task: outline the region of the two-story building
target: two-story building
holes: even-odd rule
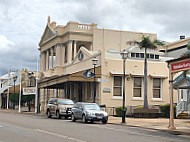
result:
[[[142,36],[142,35],[149,36],[153,40],[157,38],[157,35],[152,33],[145,33],[126,31],[103,29],[98,28],[96,24],[80,24],[77,22],[69,22],[64,26],[56,25],[56,22],[51,22],[48,16],[48,21],[44,32],[39,43],[40,59],[40,70],[41,74],[40,76],[39,87],[41,111],[45,111],[46,105],[50,97],[56,97],[69,98],[76,102],[78,101],[91,102],[93,101],[94,88],[93,84],[94,78],[88,74],[94,74],[94,67],[92,61],[94,58],[98,59],[97,65],[95,67],[96,97],[96,103],[110,107],[122,106],[122,89],[123,61],[121,57],[120,52],[127,48],[128,53],[128,57],[126,60],[126,77],[125,81],[126,97],[126,106],[129,108],[127,112],[132,112],[133,107],[143,105],[144,57],[144,50],[139,48],[135,45],[129,45],[127,41],[140,41]],[[165,57],[161,57],[163,53],[152,50],[148,50],[148,97],[149,105],[152,106],[169,103],[168,87],[168,72],[167,63],[165,63]]]

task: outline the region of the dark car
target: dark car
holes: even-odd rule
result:
[[[57,118],[61,118],[61,116],[64,116],[66,119],[71,116],[71,110],[74,104],[72,100],[59,98],[51,98],[48,103],[47,106],[47,111],[46,109],[47,117],[49,118],[53,115],[57,117]]]
[[[71,118],[73,122],[77,120],[78,119],[82,119],[83,122],[86,123],[89,121],[93,122],[94,121],[102,121],[103,124],[106,124],[108,120],[108,115],[105,111],[101,110],[99,106],[95,103],[87,103],[79,102],[75,104],[71,111],[72,111],[72,115]]]

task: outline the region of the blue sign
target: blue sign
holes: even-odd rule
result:
[[[90,78],[94,77],[94,73],[89,70],[86,70],[83,74],[84,77],[86,78]]]

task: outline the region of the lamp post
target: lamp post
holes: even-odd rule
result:
[[[17,79],[17,76],[15,76],[13,77],[14,87],[14,96],[15,94],[15,83]],[[13,104],[13,109],[15,109],[15,101]]]
[[[29,86],[31,87],[31,79],[32,79],[34,75],[33,71],[32,73],[29,73],[28,76],[30,80]],[[29,101],[29,113],[31,111],[31,107],[30,100]]]
[[[93,99],[93,103],[95,103],[96,95],[96,79],[95,68],[97,64],[98,60],[95,56],[92,61],[94,68],[94,92]]]
[[[123,90],[123,103],[122,118],[122,123],[126,123],[125,119],[126,115],[125,102],[125,62],[128,56],[128,52],[126,50],[122,50],[124,51],[120,52],[121,57],[122,55],[123,63],[123,88],[122,86]]]

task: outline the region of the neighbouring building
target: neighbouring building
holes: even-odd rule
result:
[[[22,95],[21,98],[23,95],[23,88],[26,87],[35,87],[36,85],[36,78],[37,72],[28,71],[26,68],[25,70],[19,71],[21,70],[17,70],[13,71],[11,70],[6,74],[0,77],[0,84],[1,82],[0,91],[0,108],[5,109],[7,109],[7,104],[9,109],[11,108],[18,109],[19,102],[18,95],[20,92],[20,83],[21,85],[21,91]],[[35,103],[35,94],[31,94],[33,95],[30,95],[31,100],[30,98],[31,111],[34,111]],[[28,108],[26,103],[22,103],[22,110],[24,111],[28,111]],[[16,102],[11,102],[14,100]],[[14,95],[15,95],[15,97],[11,96]],[[23,99],[22,99],[23,101],[25,100]],[[21,78],[21,82],[20,80]]]
[[[93,78],[90,74],[94,73],[92,59],[96,57],[98,61],[95,67],[96,97],[96,103],[103,105],[105,104],[108,110],[113,107],[122,106],[122,85],[123,65],[123,61],[121,57],[120,52],[126,49],[128,53],[128,57],[126,60],[126,77],[125,81],[126,97],[126,105],[128,108],[128,113],[132,113],[134,107],[143,105],[143,98],[144,58],[144,50],[134,45],[127,44],[128,41],[140,41],[143,34],[144,35],[149,36],[153,40],[157,38],[157,35],[152,33],[145,33],[104,29],[98,28],[96,24],[81,24],[77,22],[69,22],[64,26],[56,25],[56,22],[51,22],[49,16],[47,25],[39,43],[40,59],[40,78],[38,86],[39,90],[41,111],[45,111],[48,100],[52,97],[58,97],[71,99],[76,102],[78,101],[91,102],[93,101],[93,94],[94,90],[93,83],[94,82]],[[169,103],[168,67],[162,52],[152,50],[148,50],[148,100],[150,108],[159,105]]]
[[[188,56],[183,56],[189,52],[187,46],[189,43],[190,45],[190,38],[185,38],[185,36],[180,36],[180,40],[166,44],[166,45],[159,49],[160,51],[165,53],[164,56],[166,56],[174,58],[173,60],[169,61],[170,62],[174,65],[176,65],[176,69],[177,71],[175,72],[173,85],[174,89],[174,98],[177,99],[176,112],[176,116],[179,118],[185,118],[190,117],[190,74],[189,67],[188,65],[190,60]],[[186,65],[187,67],[187,68],[185,67]],[[185,65],[184,67],[182,66]]]

